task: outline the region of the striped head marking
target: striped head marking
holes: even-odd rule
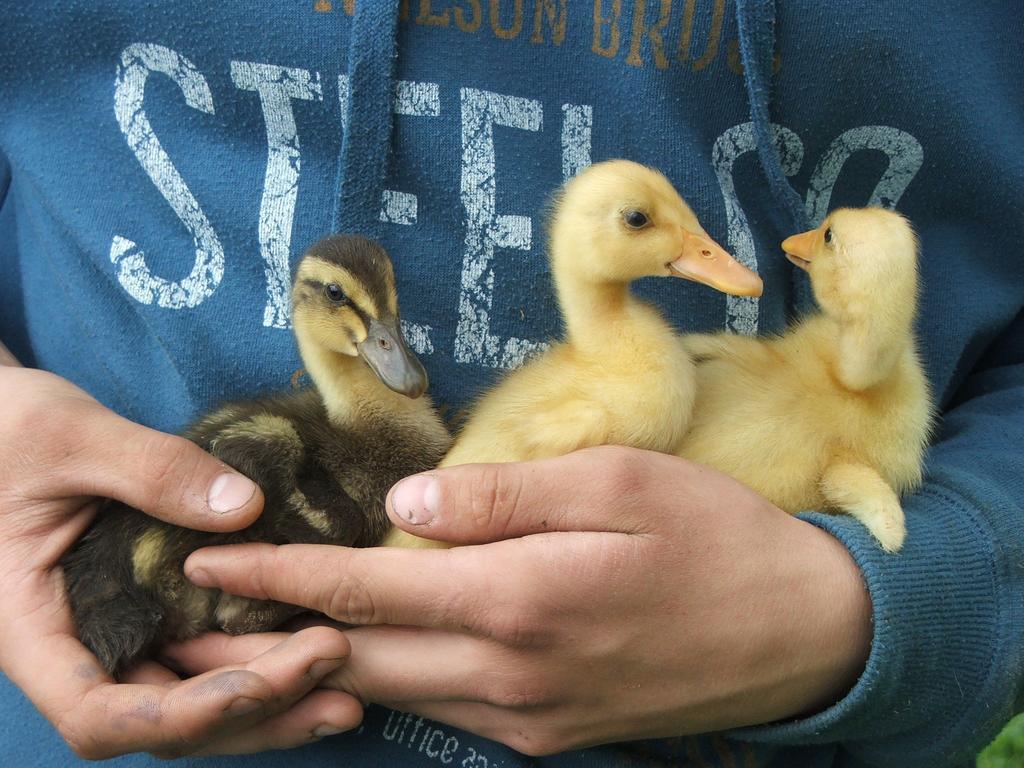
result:
[[[331,235],[312,246],[298,265],[292,295],[293,320],[297,334],[321,347],[342,355],[362,357],[386,386],[414,398],[426,389],[425,371],[410,350],[401,331],[394,272],[390,258],[381,246],[366,238],[352,235]]]

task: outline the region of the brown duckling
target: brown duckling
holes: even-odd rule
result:
[[[236,597],[192,585],[183,575],[183,562],[194,549],[210,545],[256,541],[276,543],[326,543],[350,546],[376,546],[389,528],[383,502],[390,487],[401,478],[436,466],[450,445],[450,437],[428,398],[421,397],[427,386],[427,375],[402,336],[392,264],[383,248],[360,236],[332,236],[312,246],[298,265],[292,293],[293,326],[300,353],[314,386],[303,391],[227,405],[195,422],[184,435],[258,484],[265,496],[264,512],[253,525],[237,533],[208,533],[172,526],[116,501],[107,501],[90,529],[63,561],[67,590],[79,636],[111,674],[125,669],[166,641],[185,639],[215,627],[234,634],[271,629],[297,610],[277,603]]]

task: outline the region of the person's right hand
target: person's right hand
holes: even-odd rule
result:
[[[43,371],[0,365],[0,585],[0,669],[24,691],[79,756],[96,759],[140,750],[166,756],[200,753],[234,753],[295,746],[359,725],[363,709],[356,699],[339,691],[313,690],[320,679],[344,664],[350,651],[348,640],[339,631],[321,627],[297,633],[248,663],[216,669],[186,681],[155,662],[142,663],[117,685],[76,637],[59,566],[60,558],[85,530],[97,510],[96,496],[115,498],[168,522],[207,531],[239,530],[255,520],[262,508],[262,494],[254,484],[189,441],[137,425],[111,412],[70,382]]]

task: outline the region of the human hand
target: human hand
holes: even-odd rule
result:
[[[80,756],[99,759],[131,751],[151,751],[165,756],[199,752],[236,752],[291,746],[359,724],[362,709],[356,699],[337,691],[321,691],[305,696],[324,676],[344,663],[350,648],[343,634],[324,628],[308,631],[266,648],[260,657],[185,681],[153,661],[139,666],[119,685],[106,675],[93,655],[78,642],[65,595],[59,560],[86,528],[97,510],[96,496],[116,498],[169,522],[210,531],[238,530],[252,522],[262,509],[262,495],[253,483],[186,440],[142,427],[112,413],[71,383],[44,371],[0,366],[0,584],[0,668],[30,698]]]
[[[667,455],[607,446],[529,463],[454,467],[408,478],[394,487],[387,504],[393,522],[417,535],[470,545],[450,550],[354,549],[297,545],[246,545],[198,550],[186,562],[186,574],[196,583],[247,596],[277,599],[310,607],[340,621],[368,625],[347,632],[354,650],[350,663],[330,677],[332,684],[359,696],[464,728],[530,754],[545,754],[596,743],[710,731],[785,718],[828,706],[851,686],[865,663],[870,643],[870,604],[858,570],[845,548],[824,531],[788,515],[732,479],[712,469]],[[274,637],[230,638],[212,635],[170,651],[186,669],[251,657]]]

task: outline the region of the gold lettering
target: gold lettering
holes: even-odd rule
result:
[[[556,9],[556,0],[536,0],[533,33],[530,42],[540,44],[545,42],[542,32],[542,13],[547,16],[548,24],[551,30],[553,44],[557,46],[564,41],[566,30],[567,0],[558,0]],[[556,10],[558,15],[556,20]]]
[[[614,58],[618,50],[620,40],[619,23],[621,12],[622,0],[612,0],[612,17],[605,18],[603,8],[604,0],[594,0],[592,51],[608,58]],[[604,29],[607,25],[609,32],[609,39],[607,45],[603,45]]]
[[[705,68],[717,55],[720,42],[725,6],[725,0],[714,0],[714,7],[712,13],[711,26],[707,43],[703,53],[692,65],[693,71],[699,71]],[[692,41],[696,0],[686,0],[683,17],[683,29],[679,47],[679,60],[683,62],[690,60],[690,49]]]
[[[408,22],[410,18],[410,0],[401,0],[399,7],[399,20],[403,22]]]
[[[431,0],[420,0],[419,9],[419,13],[415,23],[422,25],[445,27],[449,26],[449,12],[447,8],[440,14],[433,14],[431,7]]]
[[[627,64],[638,67],[642,66],[643,62],[639,55],[639,50],[646,10],[646,0],[635,0],[633,10],[631,41],[629,54],[626,59]]]
[[[650,41],[656,67],[660,69],[666,69],[670,63],[664,52],[664,43],[662,31],[669,24],[672,0],[662,0],[658,20],[645,32]],[[640,49],[645,31],[644,27],[646,7],[646,0],[637,0],[634,9],[630,51],[625,63],[639,67],[644,63],[640,55]]]
[[[669,65],[669,59],[666,55],[662,31],[669,25],[672,8],[672,0],[662,0],[661,5],[661,9],[658,20],[650,29],[649,34],[656,67],[660,69],[666,69]]]
[[[501,26],[501,0],[490,0],[490,23],[493,31],[496,36],[502,39],[513,39],[518,36],[522,28],[523,18],[523,0],[514,0],[513,20],[511,26],[507,27]]]
[[[464,32],[475,32],[480,29],[482,21],[482,13],[480,0],[468,0],[472,15],[471,20],[467,22],[462,8],[457,6],[453,8],[454,19],[458,28]]]
[[[682,34],[678,48],[678,58],[680,62],[685,62],[689,60],[689,51],[692,40],[693,24],[696,0],[685,0]]]
[[[324,13],[328,13],[333,10],[331,0],[316,0],[314,7],[314,12]]]
[[[745,71],[740,52],[739,41],[734,40],[727,44],[727,64],[730,70],[736,74],[742,76]]]
[[[346,15],[351,16],[355,13],[355,0],[343,0],[343,9]]]

